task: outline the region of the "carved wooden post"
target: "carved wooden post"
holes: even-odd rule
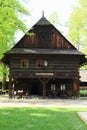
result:
[[[43,98],[46,98],[46,81],[44,79],[42,83],[43,91]]]
[[[77,96],[79,99],[80,95],[80,84],[79,79],[76,80],[77,88]]]
[[[12,98],[12,79],[13,78],[9,77],[9,82],[8,86],[9,92],[9,98]]]
[[[42,93],[44,99],[45,97],[46,99],[46,86],[48,82],[50,79],[44,79],[46,78],[41,79],[39,78],[40,81],[42,85],[43,91],[43,95]]]
[[[73,89],[74,95],[75,97],[79,97],[79,79],[74,79],[73,82]]]

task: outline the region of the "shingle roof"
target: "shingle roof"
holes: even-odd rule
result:
[[[84,54],[80,52],[75,49],[61,49],[63,50],[59,49],[41,49],[37,48],[39,49],[35,49],[21,48],[14,48],[12,49],[6,53],[9,54],[64,54],[69,55],[67,54],[76,55],[84,55]]]
[[[50,25],[51,24],[44,16],[42,17],[41,18],[36,24],[37,25]]]
[[[67,40],[67,42],[73,46],[72,49],[65,48],[67,49],[61,48],[60,49],[54,48],[53,49],[51,48],[47,49],[35,48],[32,49],[27,47],[28,48],[21,48],[19,47],[18,49],[16,45],[19,44],[21,44],[21,40],[9,51],[5,53],[4,59],[8,60],[8,57],[11,53],[11,55],[14,54],[25,54],[23,55],[28,54],[51,54],[64,55],[62,54],[67,55],[77,55],[81,56],[80,59],[80,65],[83,65],[86,61],[87,63],[87,59],[85,59],[85,55],[77,50],[65,37],[60,33],[64,38],[66,40]],[[52,25],[44,16],[42,17],[41,18],[34,26],[36,26],[41,25],[39,26],[46,25]],[[22,39],[23,41],[24,36]],[[23,47],[22,45],[21,47]]]

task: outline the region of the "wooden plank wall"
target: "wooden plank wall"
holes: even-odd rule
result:
[[[12,58],[11,56],[11,63],[10,65],[11,73],[16,74],[20,72],[23,73],[27,74],[30,73],[35,73],[39,72],[39,73],[43,72],[47,73],[45,72],[53,73],[68,74],[78,74],[78,70],[79,66],[78,67],[79,57],[77,60],[77,57],[73,56],[65,56],[49,55],[32,55],[28,56],[24,56],[26,57],[22,56],[18,57],[16,56]],[[36,64],[37,60],[42,60],[46,61],[44,60],[48,61],[48,66],[45,68],[37,68]],[[29,62],[29,66],[28,68],[24,68],[24,69],[20,67],[20,61],[23,60],[28,60]]]
[[[57,32],[59,31],[54,28],[50,27],[43,26],[45,27],[34,28],[34,29],[29,31],[29,35],[25,35],[23,39],[21,40],[20,40],[19,44],[18,44],[14,47],[29,48],[64,48],[62,49],[66,48],[70,49],[74,47],[62,36],[60,32]]]

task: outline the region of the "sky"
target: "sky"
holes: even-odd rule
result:
[[[60,30],[58,31],[60,31],[64,30],[63,31],[66,37],[67,33],[67,28],[64,26],[63,28],[64,23],[69,19],[70,14],[72,10],[72,7],[76,5],[76,0],[19,0],[21,1],[23,6],[27,9],[29,10],[30,15],[28,16],[22,16],[21,14],[21,20],[22,18],[24,22],[27,26],[28,30],[42,17],[42,13],[44,9],[44,16],[48,19],[50,15],[54,12],[57,12],[59,23],[61,23],[62,24],[62,28],[64,29],[56,28]],[[20,35],[23,35],[20,33],[19,31]],[[20,38],[16,40],[18,40],[21,38],[19,37]]]
[[[57,12],[58,18],[60,22],[64,23],[68,20],[71,10],[72,12],[72,8],[75,4],[76,6],[76,0],[25,0],[24,2],[24,6],[29,10],[30,14],[29,19],[28,16],[26,20],[24,20],[28,23],[26,24],[32,24],[32,25],[36,23],[41,17],[42,16],[42,12],[44,9],[44,14],[47,19],[52,12]]]

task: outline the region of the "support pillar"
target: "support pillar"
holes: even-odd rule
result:
[[[46,82],[44,80],[42,84],[43,88],[43,98],[46,98]]]
[[[44,78],[40,79],[39,77],[39,79],[42,85],[43,90],[42,94],[44,99],[45,97],[46,99],[46,86],[47,84],[50,79],[46,79]]]
[[[73,82],[73,89],[74,95],[75,97],[79,97],[79,79],[74,79]]]
[[[9,98],[12,98],[12,79],[13,78],[9,77],[9,82],[8,86],[9,92]]]

